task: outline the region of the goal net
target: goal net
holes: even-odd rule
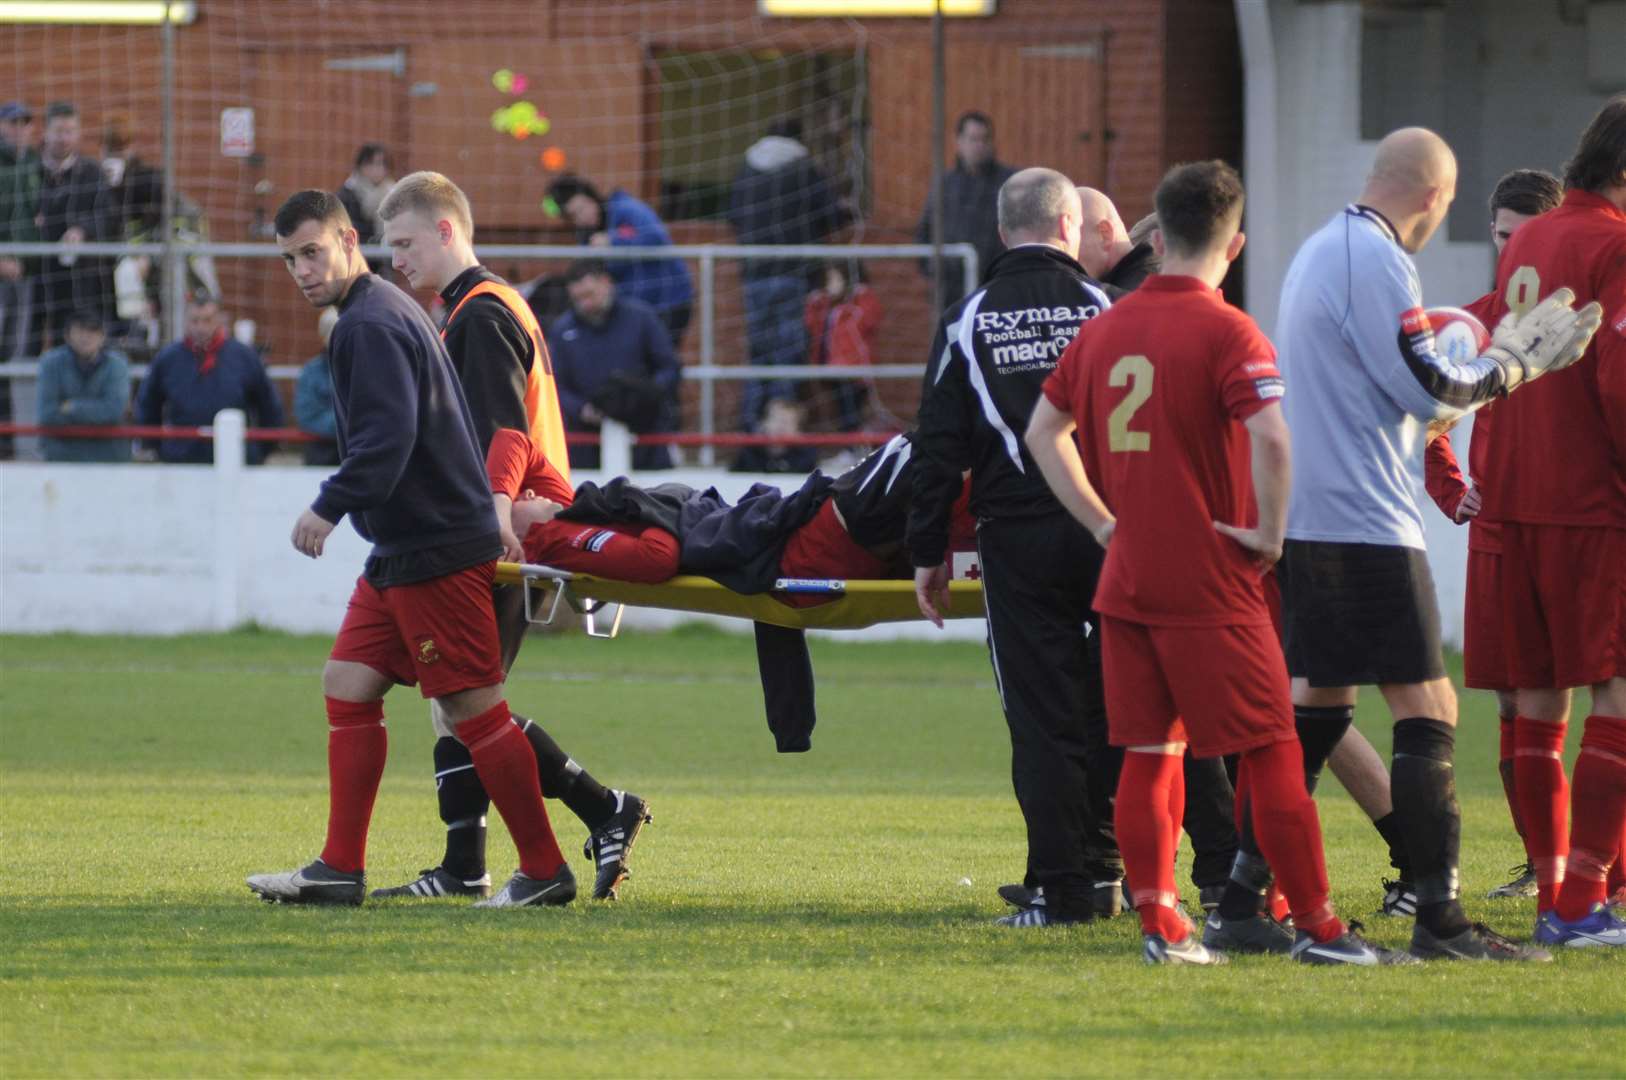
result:
[[[159,200],[151,189],[162,163],[165,108],[173,128],[179,235],[222,243],[267,243],[276,206],[295,189],[347,187],[365,210],[384,189],[354,168],[364,145],[384,148],[387,180],[421,168],[445,172],[466,190],[475,211],[477,246],[578,243],[589,238],[547,192],[566,173],[589,181],[603,197],[622,191],[654,210],[676,244],[734,244],[741,236],[729,210],[751,155],[795,154],[794,143],[828,192],[830,205],[769,191],[751,210],[767,235],[823,244],[899,245],[917,242],[936,158],[952,164],[954,118],[974,108],[992,116],[1000,159],[1057,166],[1087,182],[1103,183],[1106,160],[1094,31],[1068,19],[1070,0],[1005,0],[1021,10],[1020,34],[1003,32],[999,21],[949,20],[944,144],[933,144],[930,21],[776,18],[749,0],[194,0],[173,32],[173,92],[165,94],[164,32],[156,26],[58,22],[0,27],[0,83],[33,111],[37,142],[49,102],[72,102],[80,120],[79,154],[100,161],[108,191],[97,204],[103,240],[158,239]],[[835,256],[786,260],[776,277],[799,282],[772,310],[797,363],[923,364],[934,324],[932,283],[918,256]],[[739,259],[717,258],[709,281],[699,258],[682,260],[694,294],[682,346],[682,430],[740,431],[750,421],[742,382],[705,376],[753,360],[751,309],[764,310]],[[274,259],[226,253],[190,267],[192,285],[218,289],[234,319],[249,319],[271,365],[297,364],[320,350],[315,319]],[[820,379],[775,382],[762,389],[796,403],[789,416],[810,433],[911,423],[919,394],[918,376],[842,382]],[[131,259],[84,260],[78,289],[121,318],[134,347],[162,313],[155,268]],[[568,309],[567,259],[495,255],[486,263],[527,291],[545,324]],[[808,332],[836,326],[829,308],[846,304],[867,313],[843,336]],[[846,286],[831,305],[815,297],[836,279]],[[1033,29],[1047,20],[1055,30],[1038,46]]]

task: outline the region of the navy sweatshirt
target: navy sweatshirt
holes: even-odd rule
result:
[[[366,579],[379,589],[440,577],[499,557],[501,545],[488,481],[463,393],[437,330],[421,307],[400,289],[369,273],[358,279],[343,300],[329,347],[341,465],[323,485],[311,509],[335,525],[347,513],[358,533],[374,545],[365,567]]]

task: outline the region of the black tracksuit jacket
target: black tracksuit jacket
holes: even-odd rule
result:
[[[932,567],[944,562],[952,507],[961,490],[963,469],[972,470],[970,509],[977,518],[1023,518],[1059,512],[1060,507],[1021,439],[1044,382],[1083,323],[1111,307],[1107,292],[1072,258],[1055,248],[1025,244],[1002,253],[991,265],[983,287],[946,310],[941,318],[926,372],[914,449],[916,461],[906,543],[914,566]]]

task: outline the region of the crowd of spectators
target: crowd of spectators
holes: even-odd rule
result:
[[[65,248],[52,256],[0,257],[0,361],[40,357],[37,422],[42,426],[141,424],[208,425],[221,407],[243,408],[257,427],[281,427],[284,406],[252,341],[238,341],[229,330],[217,275],[207,256],[189,260],[187,330],[182,338],[160,348],[158,277],[148,256],[82,256],[72,248],[95,241],[145,242],[160,238],[165,184],[161,173],[140,156],[128,117],[114,113],[104,123],[99,160],[83,152],[85,135],[77,107],[53,101],[39,117],[23,102],[0,104],[0,242],[55,241]],[[683,259],[581,259],[557,280],[569,307],[549,322],[548,337],[568,429],[596,433],[608,418],[641,435],[679,430],[680,350],[694,311],[694,285]],[[754,366],[820,365],[856,370],[872,363],[884,310],[861,262],[770,256],[741,260],[748,360]],[[806,145],[798,121],[778,122],[747,149],[732,182],[725,218],[740,245],[822,245],[851,219],[851,210]],[[802,469],[813,453],[793,440],[809,420],[810,390],[834,405],[833,427],[849,433],[886,420],[869,378],[816,381],[764,380],[742,383],[739,429],[789,438],[788,443],[750,449],[736,464],[769,470]],[[985,267],[1000,250],[995,211],[997,190],[1013,170],[995,157],[992,120],[980,112],[967,112],[956,125],[955,161],[942,178],[942,240],[971,243]],[[670,247],[673,238],[653,208],[621,188],[605,192],[589,179],[567,174],[552,180],[546,199],[584,246]],[[378,205],[395,181],[388,147],[372,141],[359,147],[351,172],[336,189],[364,243],[379,243]],[[308,465],[336,463],[331,388],[325,351],[303,365],[292,398],[298,427],[317,439],[299,447]],[[48,460],[129,460],[129,440],[44,437],[41,448]],[[208,440],[164,439],[135,453],[167,462],[207,462],[213,454]],[[1100,258],[1137,266],[1150,249],[1126,242],[1116,215],[1102,226]],[[208,239],[203,212],[177,192],[171,216],[175,236],[185,240]],[[669,468],[676,458],[669,446],[636,446],[634,469]],[[963,293],[963,273],[947,259],[937,296],[947,304]],[[597,467],[598,448],[581,444],[571,451],[577,467]],[[132,400],[131,355],[153,359]],[[0,423],[12,419],[10,379],[0,379]],[[929,241],[935,196],[928,195],[917,236]],[[250,444],[250,461],[264,459],[267,443]],[[326,312],[318,329],[329,331],[336,316]]]

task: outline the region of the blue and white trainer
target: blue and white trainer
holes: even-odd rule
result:
[[[1605,903],[1597,903],[1587,914],[1578,920],[1568,921],[1559,917],[1556,911],[1549,911],[1538,917],[1534,936],[1537,941],[1546,946],[1561,946],[1569,948],[1617,947],[1626,946],[1626,920],[1615,913]]]

